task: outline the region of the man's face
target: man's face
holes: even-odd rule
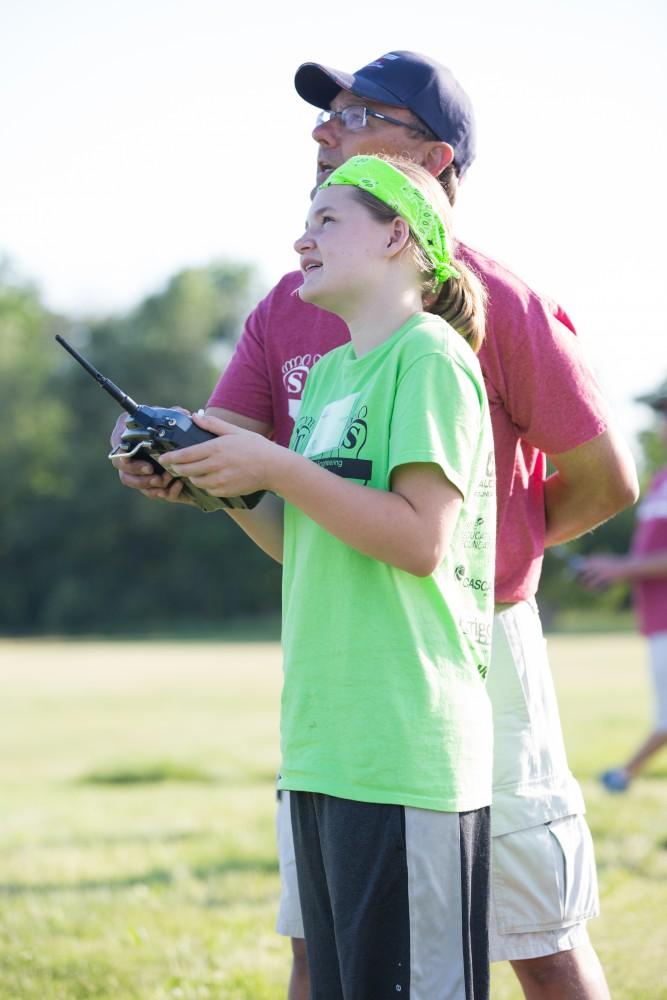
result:
[[[352,130],[343,126],[340,117],[314,127],[312,135],[318,146],[317,172],[316,183],[320,185],[330,173],[352,156],[364,154],[375,155],[380,153],[407,156],[419,163],[424,164],[427,151],[434,142],[418,132],[368,116],[366,125],[358,130]],[[407,109],[388,105],[358,97],[347,91],[341,89],[331,103],[331,111],[342,111],[345,107],[362,106],[412,125],[419,125],[418,119]]]

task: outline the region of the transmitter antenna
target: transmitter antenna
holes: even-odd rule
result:
[[[130,415],[134,416],[139,408],[139,405],[128,395],[119,388],[109,379],[104,376],[60,335],[56,334],[55,339],[98,383],[101,387],[115,399]]]

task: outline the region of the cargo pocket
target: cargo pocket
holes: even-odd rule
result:
[[[598,916],[599,911],[599,901],[597,875],[592,837],[584,815],[574,815],[553,820],[547,827],[563,858],[564,877],[563,896],[563,918],[565,925]]]
[[[540,826],[492,838],[492,901],[500,933],[521,933],[565,928],[596,915],[598,910],[597,882],[591,836],[583,816],[568,816]]]

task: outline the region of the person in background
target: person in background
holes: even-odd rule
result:
[[[535,599],[545,545],[557,545],[588,531],[636,500],[638,488],[631,454],[615,427],[566,312],[486,254],[458,242],[457,253],[481,279],[487,294],[486,335],[479,356],[491,409],[497,481],[496,611],[492,634],[492,661],[487,681],[494,717],[494,785],[492,815],[492,902],[490,914],[491,961],[510,961],[528,1000],[605,1000],[610,995],[585,923],[599,911],[594,855],[581,789],[569,770],[553,683]],[[398,49],[381,56],[352,74],[305,62],[294,77],[298,94],[320,110],[312,135],[317,147],[317,185],[354,154],[406,155],[438,178],[451,204],[476,154],[476,132],[472,104],[452,73],[434,58]],[[284,276],[249,316],[234,355],[208,401],[207,412],[288,444],[298,414],[306,375],[321,356],[349,340],[349,330],[340,318],[298,298],[302,275],[297,271]],[[296,881],[288,791],[278,801],[277,819],[282,891],[277,930],[291,937],[294,959],[289,1000],[307,1000],[308,970]],[[141,463],[116,459],[121,482],[151,498],[178,501],[181,485],[167,474],[159,478]],[[455,571],[462,590],[483,585],[463,558]],[[488,525],[479,524],[477,541],[482,542]],[[547,477],[547,455],[556,471]],[[509,153],[500,162],[512,169]],[[121,419],[111,441],[117,443]]]
[[[602,783],[611,792],[624,792],[652,757],[667,744],[667,466],[656,474],[637,510],[637,524],[630,550],[626,555],[594,555],[585,559],[578,572],[578,578],[592,589],[602,589],[621,581],[627,581],[632,585],[640,632],[647,638],[655,707],[654,729],[627,761],[604,772],[601,776]],[[655,391],[638,399],[651,406],[659,417],[662,437],[667,448],[667,379]]]

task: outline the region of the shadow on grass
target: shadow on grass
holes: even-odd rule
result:
[[[196,830],[163,832],[155,831],[106,833],[95,833],[75,835],[53,835],[29,841],[31,848],[66,849],[95,849],[122,846],[165,844],[181,844],[198,840],[204,840],[213,835],[210,831],[200,831]],[[0,854],[4,855],[26,851],[25,842],[0,844]]]
[[[186,867],[187,876],[184,876],[183,869],[155,868],[141,874],[119,878],[93,879],[86,879],[75,882],[50,882],[36,883],[16,882],[0,883],[0,897],[17,897],[33,895],[51,895],[60,893],[121,892],[143,886],[147,887],[166,888],[182,882],[189,875],[202,882],[237,874],[272,875],[278,872],[277,858],[272,857],[240,857],[212,863],[195,865]]]
[[[164,760],[133,765],[121,765],[92,771],[78,779],[82,784],[109,785],[153,784],[165,782],[187,782],[201,784],[213,784],[218,780],[214,774],[199,766],[180,762]]]
[[[175,761],[164,760],[137,764],[117,765],[92,771],[77,779],[77,783],[88,785],[109,786],[123,786],[157,784],[166,782],[234,786],[246,784],[274,784],[276,777],[273,771],[260,771],[254,772],[240,771],[228,776],[210,771],[198,765]]]

